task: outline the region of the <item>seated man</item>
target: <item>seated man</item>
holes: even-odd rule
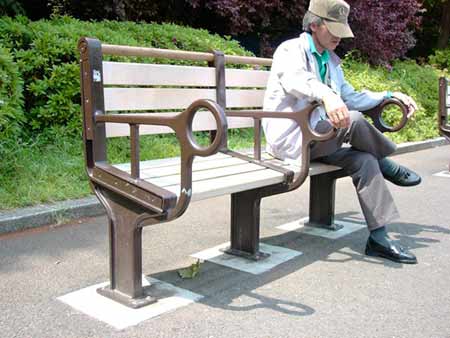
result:
[[[365,251],[366,255],[383,257],[401,263],[417,263],[416,257],[391,241],[386,233],[386,225],[399,214],[384,179],[401,186],[411,186],[419,184],[421,179],[417,174],[387,158],[396,149],[396,145],[363,118],[360,112],[373,108],[385,98],[393,96],[401,100],[408,106],[410,116],[418,108],[413,99],[401,93],[356,91],[345,81],[339,58],[334,52],[341,39],[354,36],[347,22],[350,6],[342,0],[311,0],[309,8],[303,20],[304,33],[298,38],[286,41],[279,46],[275,52],[264,101],[264,111],[299,111],[312,101],[322,102],[323,106],[316,109],[311,116],[311,126],[322,134],[334,127],[339,129],[337,136],[331,140],[314,144],[311,148],[311,159],[342,167],[352,178],[367,225],[370,232]],[[301,130],[293,120],[265,118],[262,122],[267,142],[268,151],[276,157],[282,159],[299,159],[301,155]],[[351,147],[341,147],[344,142],[350,143]]]

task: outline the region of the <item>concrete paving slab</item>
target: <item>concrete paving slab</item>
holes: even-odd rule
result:
[[[152,295],[158,298],[157,302],[147,306],[137,309],[132,309],[100,295],[96,290],[109,284],[109,282],[102,283],[90,286],[74,292],[58,297],[59,300],[79,311],[89,316],[97,319],[110,325],[118,330],[122,330],[128,327],[136,325],[144,321],[173,311],[183,306],[186,306],[201,299],[203,296],[174,286],[168,283],[163,282],[153,278],[143,276],[143,286],[150,286]]]
[[[266,272],[283,263],[298,256],[302,255],[302,252],[297,251],[281,247],[260,243],[260,251],[269,255],[269,256],[260,260],[256,261],[251,260],[231,255],[224,253],[224,250],[230,246],[230,242],[227,242],[220,245],[192,254],[191,256],[198,259],[208,261],[234,269],[257,275]]]
[[[446,178],[450,178],[450,172],[448,171],[442,171],[440,172],[439,172],[435,174],[433,174],[433,176]]]
[[[310,226],[308,226],[309,218],[306,217],[296,221],[287,223],[276,227],[278,229],[288,231],[297,231],[309,235],[322,237],[330,239],[338,239],[342,237],[350,234],[356,231],[367,228],[365,222],[355,222],[351,218],[341,219],[343,220],[336,219],[333,224],[338,226],[337,230],[331,230]]]

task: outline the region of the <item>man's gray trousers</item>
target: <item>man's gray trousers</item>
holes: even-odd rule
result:
[[[369,231],[383,226],[400,216],[380,169],[378,160],[390,155],[396,150],[396,145],[386,137],[365,119],[361,113],[356,111],[350,111],[351,124],[349,128],[338,130],[337,136],[331,140],[315,143],[311,148],[311,160],[317,160],[329,164],[340,166],[352,179]],[[327,120],[321,120],[316,127],[316,131],[323,133],[331,129],[333,125]],[[342,147],[343,143],[349,143],[352,147]]]

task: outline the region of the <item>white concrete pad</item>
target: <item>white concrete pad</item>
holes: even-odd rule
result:
[[[366,226],[366,224],[365,220],[359,217],[355,216],[344,216],[346,217],[342,217],[343,222],[344,221],[347,221],[353,223],[361,224],[365,226]],[[339,223],[339,220],[338,221]]]
[[[231,244],[228,242],[212,248],[196,253],[190,256],[200,259],[208,261],[252,274],[261,274],[273,268],[278,265],[298,256],[302,255],[302,252],[296,251],[291,249],[260,243],[260,251],[270,254],[270,256],[264,259],[258,261],[254,261],[224,253],[222,250],[227,248]]]
[[[108,282],[95,285],[58,297],[57,299],[69,305],[77,310],[106,323],[114,327],[119,330],[138,324],[143,321],[160,315],[197,301],[203,297],[203,296],[174,286],[168,283],[152,278],[143,276],[143,286],[151,285],[152,294],[158,298],[157,302],[138,309],[132,309],[103,296],[97,293],[96,290],[101,287],[106,286]]]
[[[361,221],[347,218],[346,220],[335,220],[334,224],[343,226],[344,227],[336,231],[308,226],[307,227],[308,218],[302,218],[302,219],[292,222],[281,225],[275,228],[282,230],[291,231],[295,231],[303,233],[310,235],[322,237],[332,239],[337,239],[347,235],[363,228],[366,228],[366,224]]]
[[[310,218],[306,217],[295,221],[283,224],[284,225],[276,226],[277,230],[278,229],[286,231],[294,231],[304,226],[304,225],[309,219]]]
[[[444,171],[440,172],[432,175],[438,177],[450,178],[450,172],[448,171]]]

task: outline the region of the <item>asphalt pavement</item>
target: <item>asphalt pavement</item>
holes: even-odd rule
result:
[[[388,227],[390,236],[407,247],[418,257],[419,265],[404,265],[363,255],[368,232],[364,227],[338,239],[329,239],[294,231],[280,230],[278,226],[308,216],[308,182],[297,191],[264,199],[261,206],[261,242],[304,253],[262,274],[254,275],[210,262],[201,263],[200,274],[192,280],[181,279],[176,272],[196,261],[191,254],[229,241],[230,200],[228,196],[193,203],[181,218],[173,222],[145,228],[143,232],[143,273],[149,276],[205,296],[197,302],[120,330],[76,310],[56,298],[63,295],[108,280],[108,246],[107,221],[105,216],[78,219],[64,225],[43,227],[0,235],[0,337],[28,337],[32,338],[71,337],[228,337],[250,338],[255,337],[361,337],[450,338],[450,177],[433,175],[447,170],[450,159],[450,145],[394,156],[397,161],[414,169],[423,176],[423,183],[417,187],[405,188],[389,185],[402,217]],[[363,220],[351,179],[345,178],[337,181],[336,218]]]

